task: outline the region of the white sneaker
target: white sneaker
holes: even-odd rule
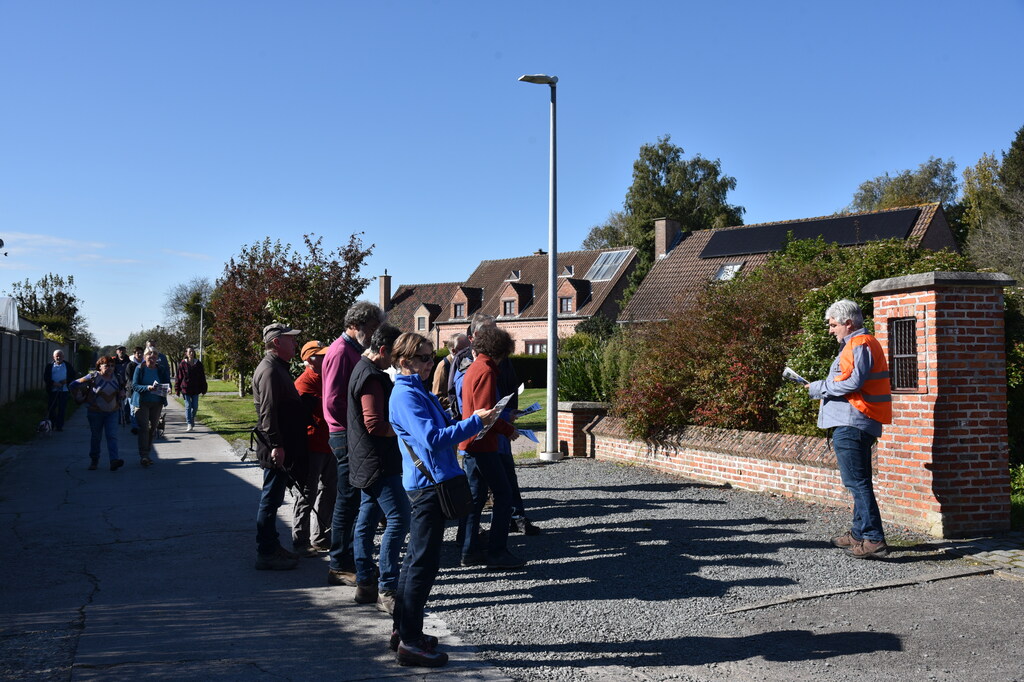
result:
[[[190,424],[188,424],[186,430],[186,431],[190,432],[194,430],[194,425]]]

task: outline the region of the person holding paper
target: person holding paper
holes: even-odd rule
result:
[[[148,467],[153,464],[150,454],[153,440],[163,407],[167,404],[167,388],[170,384],[169,372],[165,366],[158,364],[158,355],[156,349],[150,348],[144,353],[144,364],[136,367],[133,378],[132,406],[135,410],[138,427],[138,446],[141,466]]]
[[[522,567],[527,563],[507,550],[507,542],[512,515],[513,491],[499,449],[498,434],[515,441],[519,434],[513,425],[500,417],[480,438],[463,441],[459,449],[465,452],[464,465],[474,497],[474,506],[467,518],[462,550],[462,565],[467,566],[485,564],[493,568],[510,569]],[[479,329],[473,337],[473,346],[476,358],[465,374],[462,385],[462,413],[464,418],[481,409],[492,409],[503,396],[499,396],[499,365],[514,350],[514,343],[507,331],[489,324]],[[489,487],[493,495],[491,522],[486,549],[478,538],[482,511]]]
[[[885,541],[879,509],[872,488],[871,451],[873,445],[882,432],[883,424],[891,423],[891,396],[887,361],[880,345],[863,327],[863,313],[853,300],[845,299],[832,304],[825,314],[830,333],[840,343],[840,352],[833,362],[826,379],[809,383],[807,387],[810,398],[821,400],[817,427],[823,429],[833,429],[832,440],[843,483],[852,494],[854,504],[852,525],[848,532],[831,539],[832,544],[854,558],[885,558],[890,551]]]
[[[389,421],[399,441],[402,454],[402,481],[411,505],[409,539],[395,597],[390,645],[401,665],[440,667],[448,661],[447,653],[437,650],[438,638],[423,634],[424,608],[439,568],[445,521],[435,484],[463,475],[453,448],[462,439],[472,438],[496,419],[495,410],[478,410],[457,423],[451,423],[436,397],[427,391],[424,383],[434,365],[434,350],[430,341],[417,333],[404,333],[396,339],[392,348],[392,364],[398,371],[389,404]],[[417,457],[435,482],[427,478],[414,463],[413,454]]]

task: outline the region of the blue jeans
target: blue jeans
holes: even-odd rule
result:
[[[120,459],[118,451],[118,411],[104,412],[89,410],[87,416],[91,431],[90,451],[89,456],[94,461],[99,459],[101,439],[105,433],[108,455],[111,462]]]
[[[264,469],[264,481],[261,493],[256,522],[257,534],[257,550],[259,554],[268,555],[274,554],[280,546],[279,537],[276,526],[277,509],[283,504],[287,482],[285,470],[275,468],[273,469]]]
[[[857,540],[864,539],[874,542],[885,541],[879,509],[873,491],[871,461],[871,448],[877,438],[855,427],[845,426],[835,428],[832,439],[843,484],[850,492],[853,498],[853,519],[851,527],[851,536]]]
[[[49,394],[49,412],[48,416],[54,429],[58,430],[62,429],[65,421],[66,407],[69,391],[51,391]]]
[[[519,486],[517,475],[515,471],[515,464],[511,447],[511,442],[507,437],[497,434],[498,446],[498,451],[502,461],[511,490],[512,497],[511,501],[512,509],[512,516],[518,518],[525,517],[525,508]]]
[[[507,477],[501,454],[495,453],[465,453],[464,464],[473,497],[473,507],[468,515],[462,553],[467,555],[481,550],[478,539],[482,510],[487,498],[487,492],[489,488],[493,495],[491,521],[486,550],[489,555],[496,555],[507,549],[507,540],[512,513],[512,490]]]
[[[193,395],[184,394],[183,396],[185,407],[186,422],[190,425],[194,425],[199,402],[199,394]]]
[[[332,520],[332,540],[330,552],[330,568],[334,570],[352,570],[354,566],[353,541],[354,529],[360,502],[360,490],[351,485],[349,478],[349,467],[346,432],[331,432],[328,442],[337,464],[337,493]]]
[[[393,623],[402,641],[408,644],[417,644],[423,636],[424,608],[439,568],[445,521],[437,494],[433,487],[408,492],[411,503],[411,517],[409,541],[399,580],[393,617]]]
[[[393,591],[397,589],[400,569],[399,557],[410,524],[410,503],[402,485],[402,476],[398,475],[379,478],[372,486],[361,491],[361,503],[354,533],[354,553],[357,581],[364,586],[374,577],[373,553],[375,533],[382,511],[388,521],[382,537],[380,548],[380,573],[378,586],[380,591]]]

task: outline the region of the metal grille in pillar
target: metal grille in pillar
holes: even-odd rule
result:
[[[916,317],[896,318],[888,320],[888,330],[890,355],[889,362],[890,368],[891,386],[892,390],[916,390],[918,386],[918,371],[916,325]]]

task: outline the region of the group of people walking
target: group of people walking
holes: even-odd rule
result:
[[[439,569],[442,539],[447,519],[442,509],[439,486],[458,484],[471,492],[473,502],[466,517],[458,520],[463,565],[486,565],[496,569],[517,569],[527,563],[507,550],[509,529],[541,531],[525,518],[509,446],[507,461],[499,451],[498,435],[510,442],[519,436],[514,426],[514,405],[503,412],[496,404],[509,393],[499,380],[499,368],[512,351],[512,339],[489,318],[478,317],[465,337],[473,344],[446,364],[448,384],[435,385],[448,408],[427,387],[436,362],[433,343],[417,333],[404,333],[384,321],[384,311],[369,302],[358,302],[346,314],[343,333],[329,347],[314,339],[299,347],[296,337],[302,332],[277,322],[262,329],[267,352],[254,374],[253,389],[257,412],[257,456],[264,469],[264,482],[257,514],[257,570],[294,569],[301,556],[329,555],[328,584],[355,586],[354,601],[373,605],[393,618],[391,645],[400,664],[436,667],[448,662],[436,639],[423,633],[424,607]],[[291,552],[282,546],[276,527],[276,513],[290,484],[296,488]],[[479,521],[490,491],[494,499],[487,541],[483,540]],[[306,365],[302,374],[292,382],[288,364],[297,353]],[[374,558],[375,535],[384,524],[377,562]],[[462,340],[453,337],[449,350],[462,350]],[[325,466],[325,443],[335,467]],[[324,526],[330,508],[330,529]]]
[[[63,430],[68,397],[72,395],[77,402],[85,405],[91,433],[88,470],[96,470],[99,463],[102,443],[105,438],[111,471],[116,471],[125,464],[118,447],[119,426],[131,424],[132,433],[136,435],[141,466],[148,467],[154,464],[151,455],[153,442],[163,423],[163,412],[171,386],[170,368],[166,356],[159,352],[151,339],[145,348],[138,346],[130,357],[124,346],[117,347],[115,355],[98,357],[93,370],[79,377],[60,349],[53,351],[53,361],[44,367],[44,382],[48,395],[48,418],[56,431]],[[185,398],[187,431],[193,430],[199,395],[207,393],[207,383],[202,364],[196,358],[194,348],[188,347],[173,381],[175,393]]]

